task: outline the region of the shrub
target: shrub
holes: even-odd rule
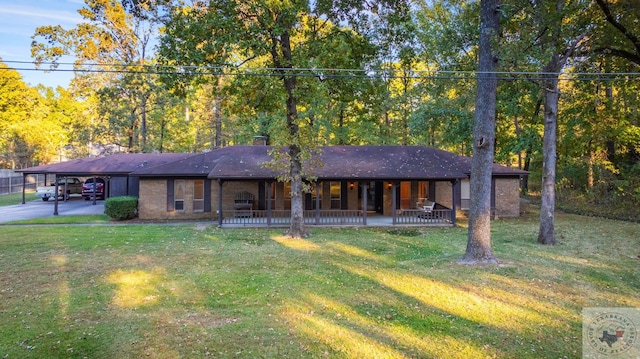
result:
[[[138,198],[131,196],[121,196],[119,197],[114,197],[106,199],[104,204],[105,214],[111,218],[117,220],[126,220],[134,218],[137,216],[137,210]]]

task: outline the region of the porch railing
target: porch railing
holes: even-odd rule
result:
[[[403,209],[398,211],[396,217],[396,224],[416,224],[439,223],[452,223],[452,211],[449,209],[435,209],[429,212],[427,212],[421,209]]]
[[[244,210],[240,211],[223,211],[223,224],[263,225],[289,225],[291,217],[291,210],[270,210],[270,217],[267,210]],[[303,214],[305,223],[311,225],[334,225],[357,224],[363,224],[363,220],[362,211],[358,210],[305,210]]]
[[[229,210],[222,213],[223,217],[222,224],[243,225],[282,226],[291,224],[291,210],[245,210],[237,211]],[[304,210],[304,220],[306,225],[364,225],[364,218],[361,210]],[[452,224],[451,210],[447,209],[435,209],[429,213],[419,209],[404,209],[397,212],[395,224],[399,225],[408,224],[416,225],[423,224]],[[392,224],[392,217],[386,217],[388,220],[387,224]]]

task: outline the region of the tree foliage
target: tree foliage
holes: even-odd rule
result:
[[[471,156],[474,147],[473,126],[478,109],[475,98],[480,47],[480,2],[467,0],[416,2],[378,0],[370,1],[241,1],[87,0],[79,11],[85,21],[71,30],[49,24],[36,29],[32,50],[37,63],[59,62],[65,54],[76,56],[78,73],[69,89],[28,88],[6,65],[0,71],[3,81],[0,103],[0,145],[3,165],[8,167],[55,161],[62,155],[81,157],[114,151],[197,151],[235,144],[248,144],[255,135],[269,135],[272,144],[295,152],[279,152],[282,180],[307,182],[314,172],[290,167],[311,159],[317,145],[411,144],[428,145]],[[503,0],[498,10],[503,28],[493,43],[500,61],[495,116],[494,160],[530,171],[532,180],[523,182],[523,194],[558,193],[559,198],[544,197],[543,212],[551,225],[555,202],[585,200],[591,205],[616,203],[629,208],[638,208],[640,188],[635,178],[640,158],[640,126],[637,91],[639,16],[633,1]],[[543,145],[545,140],[558,145],[554,151]],[[546,171],[551,165],[556,168],[555,180]],[[557,141],[551,140],[550,129],[556,129]]]

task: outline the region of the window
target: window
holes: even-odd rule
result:
[[[465,179],[460,182],[461,184],[461,209],[464,210],[468,210],[470,207],[470,181],[467,179]]]
[[[428,199],[429,197],[429,182],[427,181],[419,181],[418,184],[418,198],[424,199]]]
[[[276,182],[270,182],[265,184],[265,187],[268,187],[268,194],[269,194],[268,198],[266,198],[267,203],[265,208],[274,210],[275,209],[276,197]]]
[[[291,183],[289,182],[285,182],[284,185],[284,209],[287,210],[291,210]]]
[[[331,209],[341,209],[341,182],[332,181],[331,183],[330,181],[330,193]]]
[[[317,182],[313,184],[312,189],[311,197],[312,201],[310,208],[315,210],[316,208],[316,203],[318,203],[318,209],[322,209],[322,195],[323,191],[322,190],[323,188],[322,183]],[[319,197],[319,201],[315,200]]]
[[[174,209],[177,211],[184,211],[185,186],[185,180],[175,180],[174,185]]]
[[[417,202],[416,204],[417,208],[421,208],[429,202],[433,201],[434,200],[429,198],[429,182],[427,181],[418,181],[418,197]]]
[[[405,181],[401,182],[400,183],[400,201],[401,209],[407,209],[414,208],[414,206],[412,206],[411,199],[411,182]]]
[[[204,212],[204,180],[194,180],[194,184],[193,205],[193,211],[196,212]]]

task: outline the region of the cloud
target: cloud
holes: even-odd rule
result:
[[[47,22],[52,22],[56,25],[62,23],[75,25],[82,21],[82,17],[74,10],[55,10],[53,9],[20,4],[3,4],[0,7],[0,16],[7,15],[15,19],[17,17],[23,20],[38,22],[42,25],[47,25],[41,21],[43,20],[47,20]]]

